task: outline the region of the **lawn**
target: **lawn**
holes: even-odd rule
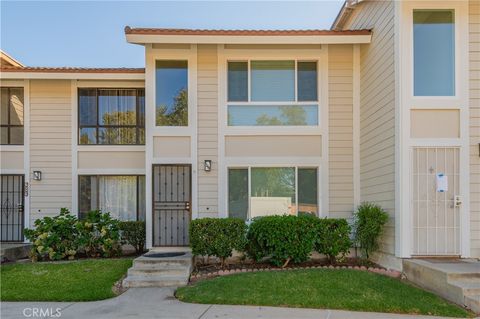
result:
[[[368,272],[351,270],[312,269],[310,270],[297,270],[243,273],[219,277],[209,280],[200,281],[192,285],[178,289],[176,295],[181,301],[206,304],[248,305],[338,309],[362,311],[400,313],[460,317],[471,317],[470,313],[463,309],[444,300],[433,294],[412,286],[396,279]]]
[[[117,259],[101,259],[58,262],[49,262],[2,265],[0,269],[1,277],[1,301],[88,301],[105,299],[116,296],[111,287],[126,273],[132,262],[132,258],[121,258]]]

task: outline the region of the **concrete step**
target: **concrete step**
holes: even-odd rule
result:
[[[477,314],[480,314],[480,294],[476,295],[465,296],[465,305]]]
[[[152,260],[154,258],[151,258],[139,259],[143,257],[138,257],[140,258],[135,259],[133,263],[133,267],[139,269],[167,269],[165,270],[172,269],[185,268],[190,267],[192,263],[191,260],[168,261]]]
[[[181,276],[188,277],[190,274],[190,269],[185,267],[186,268],[181,268],[159,269],[139,269],[137,268],[133,267],[128,270],[127,276],[142,276],[155,277],[164,275],[171,276]]]
[[[448,284],[461,288],[465,296],[476,295],[480,295],[480,281],[472,281],[460,280],[450,281],[449,279]]]
[[[123,281],[123,286],[128,288],[132,288],[137,287],[137,288],[144,287],[175,287],[184,286],[188,284],[188,276],[162,275],[163,276],[154,277],[139,275],[129,276]]]

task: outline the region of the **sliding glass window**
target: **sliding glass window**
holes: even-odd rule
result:
[[[145,220],[145,176],[140,176],[87,175],[81,175],[79,178],[79,217],[83,219],[90,210],[99,210],[110,213],[112,217],[122,220]]]
[[[317,61],[275,60],[253,60],[249,61],[228,61],[227,87],[228,111],[228,126],[314,126],[318,125],[318,80]]]
[[[249,167],[245,168],[230,168],[228,171],[228,208],[230,217],[234,217],[241,218],[245,220],[257,217],[271,215],[286,215],[309,214],[318,216],[318,168],[290,167]]]
[[[155,76],[156,86],[156,126],[188,126],[188,61],[180,60],[160,60],[156,62],[156,72]]]
[[[144,144],[145,126],[145,94],[144,89],[109,89],[83,88],[78,90],[78,111],[79,133],[79,145],[95,144],[112,145],[127,145]]]
[[[1,98],[0,107],[1,111],[0,122],[0,145],[24,145],[24,93],[23,88],[5,87],[1,87]]]

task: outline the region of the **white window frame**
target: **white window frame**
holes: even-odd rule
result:
[[[280,164],[252,164],[250,165],[231,165],[226,167],[226,179],[225,177],[226,183],[225,187],[226,191],[226,208],[225,217],[230,217],[229,212],[229,202],[228,198],[229,190],[229,175],[228,173],[230,169],[248,169],[248,203],[247,220],[251,219],[251,176],[251,172],[252,168],[295,168],[295,207],[296,211],[295,216],[298,216],[298,169],[317,169],[317,208],[318,212],[316,216],[321,217],[326,214],[322,213],[321,196],[321,169],[320,165],[302,165]]]
[[[281,50],[257,49],[232,49],[222,48],[219,57],[219,129],[227,135],[325,135],[328,128],[328,123],[324,123],[328,116],[328,73],[327,46],[323,46],[318,49]],[[285,125],[275,126],[228,126],[228,105],[311,105],[318,104],[318,125],[312,126],[289,126]],[[282,60],[291,60],[295,61],[295,101],[277,102],[279,101],[265,102],[251,101],[250,76],[250,61],[256,61],[259,60],[277,61]],[[228,102],[228,62],[234,62],[236,61],[248,61],[248,97],[249,101],[245,102],[238,101]],[[312,62],[317,61],[317,101],[297,101],[297,62]]]

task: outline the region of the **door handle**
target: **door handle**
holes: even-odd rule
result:
[[[19,212],[23,212],[24,210],[24,205],[23,204],[19,204],[18,203],[17,208]]]
[[[457,207],[461,206],[462,204],[462,197],[458,195],[455,195],[454,198],[454,206]]]
[[[185,202],[185,210],[190,210],[190,202]]]

